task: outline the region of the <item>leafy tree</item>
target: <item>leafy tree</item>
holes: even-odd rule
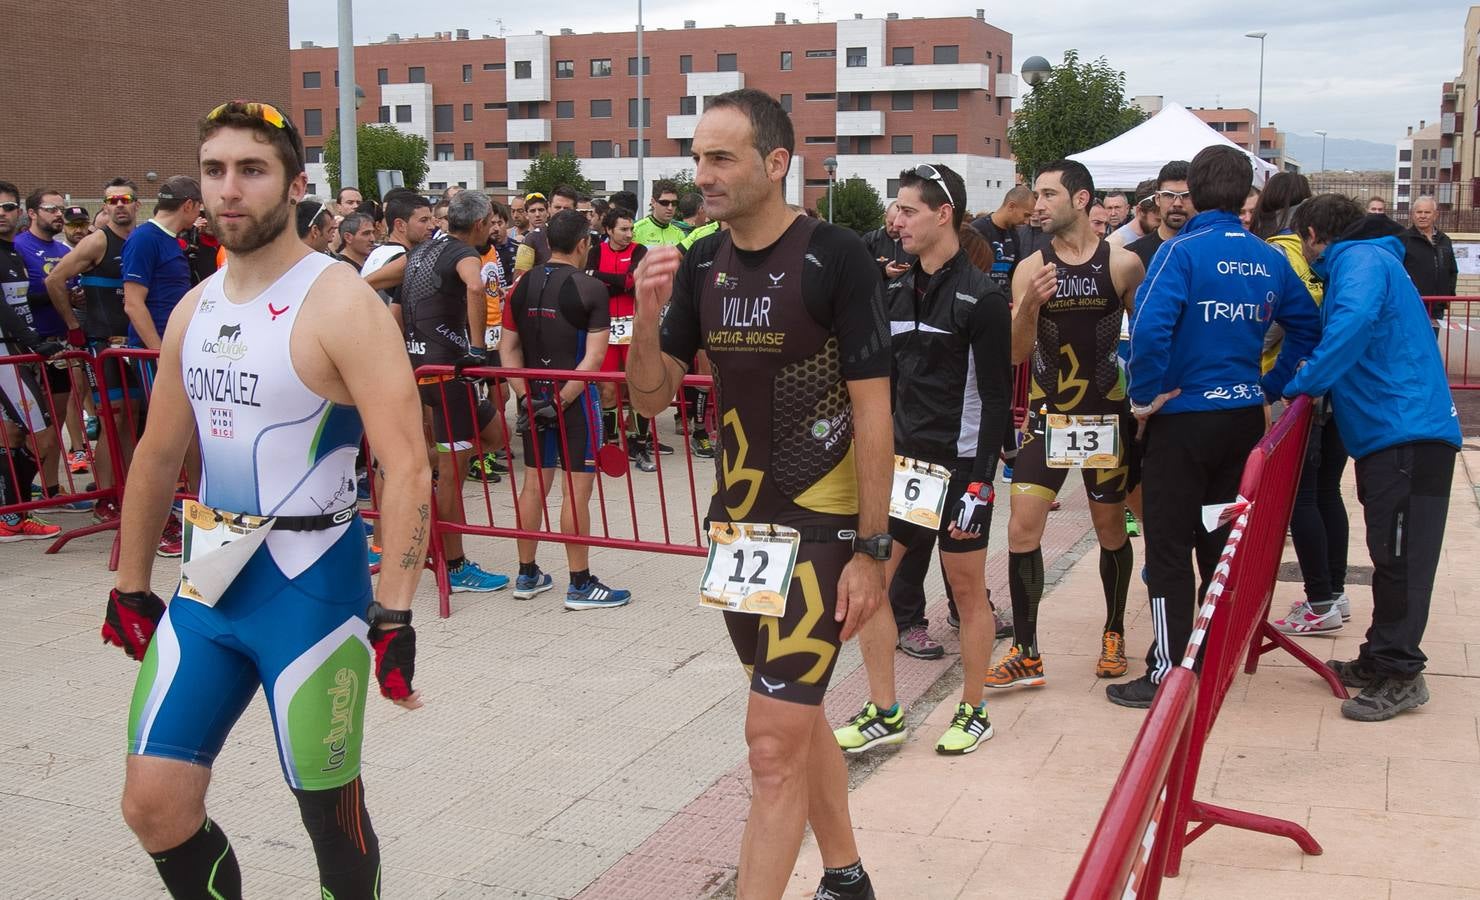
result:
[[[549,196],[557,186],[568,185],[580,194],[590,194],[590,183],[582,174],[579,159],[568,155],[556,156],[547,152],[539,155],[531,164],[526,173],[520,190],[526,193],[537,192]]]
[[[1029,90],[1026,98],[1014,115],[1008,130],[1008,141],[1017,161],[1017,171],[1030,179],[1041,166],[1104,143],[1143,122],[1147,117],[1144,112],[1130,105],[1124,97],[1125,75],[1100,57],[1091,62],[1080,63],[1077,50],[1067,50],[1062,64],[1055,66],[1044,81]]]
[[[364,198],[380,200],[377,170],[398,170],[402,172],[406,187],[415,190],[420,188],[429,168],[427,141],[419,136],[407,134],[390,125],[362,124],[357,127],[358,186]],[[339,133],[337,129],[325,141],[323,153],[331,191],[337,194],[341,184]]]
[[[680,198],[690,193],[701,193],[695,183],[693,169],[682,169],[676,173],[660,176],[674,182],[677,188],[677,193]]]
[[[885,207],[877,191],[863,178],[855,176],[836,182],[831,190],[836,212],[831,221],[861,233],[876,229],[882,225]],[[818,216],[828,220],[829,199],[825,194],[817,206]]]

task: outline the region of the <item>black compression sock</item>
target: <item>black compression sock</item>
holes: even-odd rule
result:
[[[323,898],[378,898],[381,871],[378,841],[365,806],[362,780],[358,778],[338,788],[316,791],[292,790],[298,800],[303,823],[313,845],[318,866]]]
[[[1044,587],[1044,571],[1041,547],[1025,553],[1009,552],[1009,585],[1014,615],[1015,642],[1027,656],[1037,656],[1036,637],[1036,618]]]
[[[650,426],[649,420],[641,417],[634,417],[635,421],[635,430],[640,439],[644,440],[648,437]]]
[[[518,574],[521,576],[532,577],[536,575],[539,570],[536,562],[526,563],[520,562]]]
[[[578,589],[584,588],[592,578],[589,569],[572,570],[570,574],[570,580],[572,585]]]
[[[1124,617],[1130,581],[1134,566],[1134,553],[1129,539],[1116,551],[1100,547],[1099,571],[1105,596],[1107,615],[1104,630],[1125,633]]]
[[[163,852],[150,854],[160,876],[171,896],[177,900],[207,900],[214,897],[223,900],[239,900],[242,896],[240,868],[226,834],[208,817],[199,830],[182,844]]]
[[[864,897],[869,895],[871,884],[869,877],[860,860],[849,866],[838,868],[825,868],[821,882],[822,886],[842,897]]]
[[[32,500],[30,493],[32,483],[37,471],[36,459],[27,447],[17,447],[13,448],[0,448],[0,505],[14,505]]]
[[[615,440],[617,435],[617,411],[615,407],[603,408],[602,413],[603,431],[609,440]]]
[[[466,560],[465,556],[459,556],[461,557],[447,559],[446,564],[448,570],[450,571],[458,569],[464,564]]]

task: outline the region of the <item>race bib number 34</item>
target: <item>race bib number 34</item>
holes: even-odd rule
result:
[[[621,346],[631,345],[633,331],[633,316],[611,317],[609,326],[610,334],[609,344]]]
[[[800,535],[796,530],[782,526],[741,523],[712,523],[709,530],[709,553],[701,584],[700,605],[736,612],[779,617],[785,613],[786,599],[800,543]]]
[[[944,467],[896,455],[889,511],[891,517],[932,529],[940,528],[950,474]]]
[[[1046,416],[1046,440],[1047,466],[1057,468],[1089,468],[1108,469],[1120,466],[1119,430],[1120,418],[1116,415],[1071,415],[1052,413]]]

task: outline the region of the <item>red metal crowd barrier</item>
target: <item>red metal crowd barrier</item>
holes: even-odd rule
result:
[[[1423,298],[1433,319],[1435,306],[1441,307],[1442,317],[1435,320],[1439,325],[1438,337],[1441,353],[1451,390],[1480,390],[1480,340],[1472,343],[1471,336],[1480,329],[1480,297],[1452,296],[1430,296]]]
[[[1118,778],[1067,895],[1074,900],[1101,900],[1108,897],[1156,898],[1163,875],[1177,876],[1184,847],[1217,824],[1292,838],[1307,854],[1318,855],[1322,849],[1312,836],[1296,823],[1222,807],[1194,799],[1202,753],[1224,699],[1240,665],[1252,674],[1259,656],[1277,647],[1291,653],[1326,680],[1338,698],[1348,696],[1333,672],[1270,626],[1267,620],[1311,422],[1312,402],[1298,397],[1251,454],[1243,475],[1233,528],[1211,583],[1182,663],[1163,682]]]

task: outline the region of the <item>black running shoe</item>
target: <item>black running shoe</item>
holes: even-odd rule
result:
[[[1342,716],[1359,721],[1382,721],[1393,718],[1404,711],[1424,705],[1431,698],[1422,674],[1407,678],[1379,676],[1364,687],[1356,697],[1344,701],[1341,707]]]
[[[1106,691],[1107,698],[1114,704],[1129,708],[1146,709],[1150,707],[1156,695],[1158,685],[1152,682],[1149,672],[1131,681],[1107,686]]]
[[[1329,660],[1324,664],[1338,675],[1343,685],[1351,688],[1364,689],[1379,677],[1377,673],[1357,659],[1348,661],[1334,660]]]

